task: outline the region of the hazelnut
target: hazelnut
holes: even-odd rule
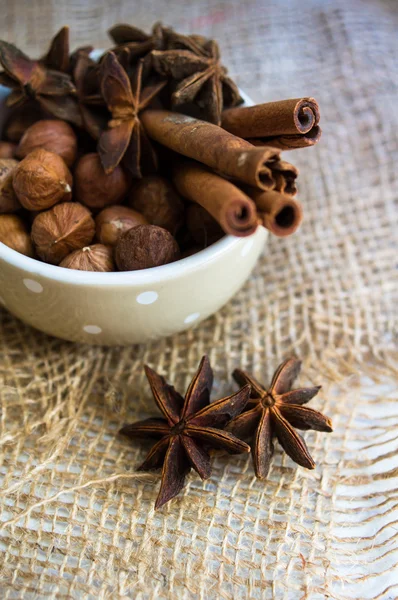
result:
[[[92,208],[102,208],[109,205],[119,204],[124,198],[128,190],[129,184],[129,179],[127,175],[119,165],[113,171],[113,172],[107,175],[103,169],[98,153],[91,153],[83,156],[79,161],[75,170],[75,185],[76,199],[80,202]]]
[[[63,158],[67,166],[71,167],[76,160],[77,150],[77,138],[71,126],[64,121],[58,120],[41,120],[30,126],[25,132],[20,141],[16,151],[16,156],[21,159],[27,156],[29,153],[38,148],[42,148],[58,155]]]
[[[73,251],[89,245],[94,237],[95,229],[95,224],[90,212],[87,208],[78,203],[66,202],[57,205],[47,211],[40,213],[35,217],[32,228],[32,239],[39,257],[46,262],[54,264],[58,264],[69,254]]]
[[[139,181],[135,182],[129,194],[128,204],[134,209],[138,211],[144,215],[149,223],[166,229],[175,236],[183,221],[184,211],[184,204],[171,183],[165,178],[158,176],[148,176]]]
[[[114,246],[117,242],[123,233],[134,227],[144,224],[148,224],[146,218],[138,212],[124,206],[116,205],[103,209],[98,215],[95,220],[96,226],[96,238],[103,244]]]
[[[174,261],[178,259],[180,254],[178,244],[170,233],[165,229],[151,225],[140,225],[131,229],[124,233],[116,245],[115,256],[117,266],[121,271],[138,270],[160,266]]]
[[[34,211],[45,209],[50,207],[61,201],[68,201],[71,197],[72,177],[63,159],[55,153],[42,149],[37,149],[33,151],[21,161],[15,171],[13,179],[13,186],[20,202],[26,209]]]
[[[5,213],[12,213],[21,208],[21,206],[15,193],[13,186],[13,175],[18,164],[18,161],[11,159],[0,159],[0,214]]]
[[[4,141],[0,141],[0,159],[6,159],[13,158],[15,155],[16,147],[17,147],[15,143]]]
[[[0,242],[1,242],[16,251],[30,257],[34,257],[34,252],[30,236],[25,223],[19,216],[13,215],[4,215],[0,215]]]
[[[107,272],[115,271],[112,248],[102,244],[94,244],[75,251],[65,257],[62,261],[59,266],[66,268],[86,271]]]

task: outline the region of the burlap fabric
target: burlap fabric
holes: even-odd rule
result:
[[[262,1],[137,2],[12,2],[1,1],[1,36],[39,55],[49,37],[64,23],[71,24],[73,45],[95,40],[99,46],[108,44],[105,30],[115,22],[126,21],[148,28],[157,18],[180,29],[217,37],[233,77],[256,101],[313,95],[321,102],[323,138],[317,148],[292,152],[288,158],[301,169],[300,194],[305,210],[305,223],[298,234],[287,240],[271,239],[250,281],[228,306],[193,331],[143,346],[120,349],[95,348],[64,343],[29,329],[0,308],[1,488],[1,598],[113,598],[334,599],[398,598],[398,491],[396,373],[394,363],[397,305],[396,247],[398,178],[397,173],[397,3],[393,1]],[[156,514],[153,509],[159,477],[134,472],[148,449],[116,435],[122,423],[147,416],[154,410],[142,367],[147,362],[184,390],[203,353],[209,353],[216,375],[214,399],[235,389],[230,374],[235,366],[249,369],[265,383],[281,359],[294,353],[304,359],[302,382],[321,383],[324,389],[311,404],[332,417],[336,431],[330,435],[306,433],[305,438],[318,466],[313,473],[296,467],[277,447],[268,482],[257,481],[247,457],[216,457],[213,475],[205,484],[192,474],[183,493]]]

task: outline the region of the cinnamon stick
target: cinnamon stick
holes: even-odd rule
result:
[[[320,117],[318,102],[313,98],[302,98],[285,100],[261,104],[249,107],[238,107],[225,110],[222,114],[222,127],[237,136],[244,138],[266,138],[287,135],[306,134],[318,125]]]
[[[187,199],[200,205],[208,211],[219,224],[225,233],[236,236],[242,237],[250,235],[255,231],[258,225],[258,221],[255,204],[245,193],[229,181],[210,171],[205,167],[192,161],[178,161],[174,169],[173,180],[178,192]]]
[[[314,146],[320,140],[322,132],[321,128],[318,126],[314,126],[307,134],[283,135],[273,137],[257,138],[252,138],[248,139],[249,142],[258,147],[269,146],[285,151]]]
[[[264,190],[273,188],[275,183],[273,179],[270,164],[279,157],[280,151],[274,148],[261,147],[256,149],[248,142],[231,134],[218,126],[189,116],[169,111],[148,109],[140,114],[141,121],[148,135],[153,139],[178,153],[198,161],[233,178]]]
[[[296,181],[298,174],[298,169],[293,165],[287,162],[288,161],[279,160],[272,164],[272,173],[275,183],[274,189],[286,195],[293,196],[297,193]]]
[[[302,208],[300,203],[293,198],[280,193],[274,190],[268,191],[262,191],[255,188],[245,188],[245,190],[255,203],[257,210],[258,217],[263,225],[265,227],[275,235],[279,237],[285,237],[295,232],[299,226],[302,220]]]

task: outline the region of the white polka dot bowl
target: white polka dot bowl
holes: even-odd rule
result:
[[[256,233],[247,238],[235,238],[228,236],[204,250],[194,255],[164,266],[134,272],[96,273],[71,270],[46,264],[20,254],[0,243],[0,303],[17,317],[32,326],[48,334],[71,341],[109,345],[127,345],[177,333],[195,325],[221,308],[239,289],[247,279],[263,248],[267,233],[265,229],[259,228]]]
[[[220,309],[241,287],[249,276],[264,246],[268,231],[260,227],[252,236],[244,238],[227,236],[199,253],[170,264],[150,269],[132,272],[98,273],[72,270],[50,265],[22,255],[0,243],[0,305],[29,325],[50,335],[70,341],[106,345],[128,345],[175,334],[196,325]],[[0,86],[0,104],[5,95]]]

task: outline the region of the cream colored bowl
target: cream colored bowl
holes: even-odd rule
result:
[[[127,345],[174,334],[194,326],[221,308],[241,287],[249,276],[263,248],[268,232],[260,226],[254,235],[244,238],[227,236],[208,248],[194,255],[171,264],[151,269],[133,272],[96,273],[71,270],[43,263],[19,254],[0,242],[0,304],[21,320],[41,331],[62,339],[93,344],[116,345]],[[4,107],[5,89],[0,87],[0,101]],[[0,122],[2,109],[0,105]]]

